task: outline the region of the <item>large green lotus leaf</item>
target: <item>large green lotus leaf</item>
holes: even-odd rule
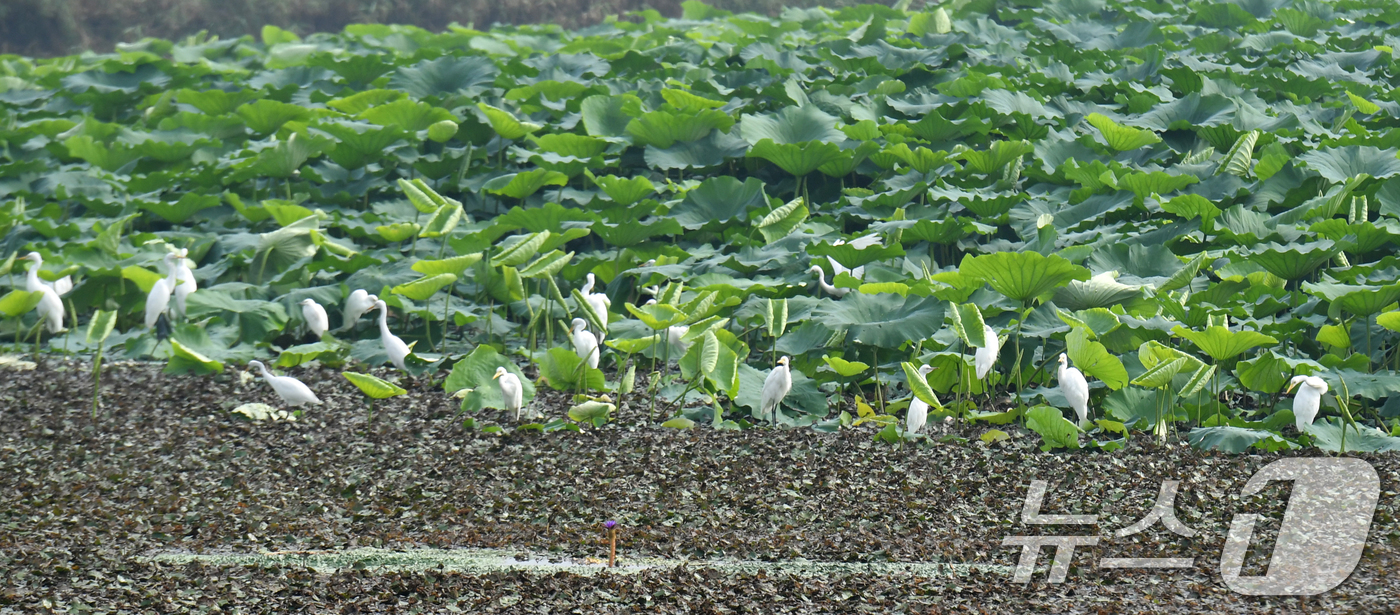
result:
[[[348,169],[357,169],[383,157],[384,150],[404,136],[403,130],[395,126],[378,126],[368,123],[343,120],[326,120],[314,125],[315,129],[331,135],[338,143],[326,153],[334,162]]]
[[[1089,340],[1087,327],[1074,327],[1066,337],[1067,348],[1066,352],[1073,364],[1085,374],[1101,380],[1111,389],[1117,390],[1126,385],[1129,379],[1125,367],[1118,357],[1108,352],[1103,344]]]
[[[1110,310],[1103,308],[1094,308],[1070,312],[1057,307],[1055,314],[1060,320],[1073,327],[1080,327],[1087,328],[1094,337],[1102,337],[1120,327],[1122,323],[1120,317]]]
[[[1189,340],[1217,362],[1228,360],[1255,347],[1278,344],[1276,338],[1254,331],[1232,331],[1223,326],[1210,326],[1201,331],[1194,331],[1182,326],[1173,327],[1172,333]]]
[[[176,337],[172,337],[169,341],[172,351],[167,367],[163,371],[168,374],[193,373],[205,375],[223,372],[224,364],[220,361],[208,357],[195,349],[188,347]]]
[[[1057,448],[1066,448],[1075,449],[1079,448],[1078,436],[1079,430],[1073,423],[1064,418],[1063,414],[1059,409],[1048,406],[1041,405],[1028,409],[1025,414],[1027,428],[1039,434],[1042,438],[1041,450],[1048,451]]]
[[[1235,373],[1241,384],[1250,390],[1270,394],[1275,394],[1282,390],[1294,375],[1309,375],[1323,370],[1322,366],[1314,361],[1283,356],[1272,351],[1264,351],[1254,358],[1240,361],[1236,367]]]
[[[504,409],[505,405],[498,381],[493,379],[497,369],[503,367],[518,378],[521,384],[523,406],[529,406],[536,394],[535,384],[527,378],[514,362],[501,355],[491,346],[479,345],[470,354],[457,362],[443,384],[444,391],[450,395],[465,390],[470,390],[462,399],[461,410],[474,412],[486,408]]]
[[[624,94],[615,96],[597,95],[586,97],[581,104],[582,121],[589,135],[597,137],[622,137],[626,135],[629,123],[642,114],[641,100],[632,94]]]
[[[686,142],[698,140],[708,135],[713,130],[727,132],[733,125],[734,119],[724,112],[716,110],[703,110],[693,113],[675,113],[667,111],[657,111],[649,112],[629,122],[625,129],[636,145],[649,146],[666,149],[678,142]]]
[[[1308,275],[1335,256],[1340,250],[1332,240],[1322,240],[1305,244],[1292,243],[1285,245],[1274,243],[1260,244],[1242,255],[1245,259],[1262,267],[1270,273],[1289,281],[1300,279]]]
[[[694,230],[713,222],[720,223],[732,220],[746,220],[750,209],[767,206],[767,198],[764,192],[764,182],[751,176],[742,182],[728,175],[708,179],[686,193],[684,200],[670,211],[669,215],[687,229]]]
[[[809,142],[798,144],[778,144],[771,140],[765,138],[756,143],[749,152],[747,156],[769,160],[793,176],[802,177],[816,170],[822,165],[841,157],[842,151],[838,144],[822,142]]]
[[[763,236],[765,243],[770,244],[788,235],[800,224],[806,220],[810,212],[805,205],[804,199],[799,197],[787,203],[772,210],[762,218],[756,221],[755,225]]]
[[[836,127],[839,119],[826,113],[815,106],[787,106],[774,114],[757,115],[745,114],[740,121],[739,134],[750,144],[756,144],[765,139],[769,139],[778,144],[794,144],[812,141],[832,143],[838,144],[846,140],[846,135]]]
[[[399,68],[388,84],[393,89],[404,91],[416,98],[427,98],[445,94],[469,94],[493,82],[499,70],[489,57],[481,56],[454,56],[450,55],[433,60],[425,60],[413,66]]]
[[[614,202],[623,207],[629,207],[654,193],[657,189],[647,177],[641,176],[630,178],[621,178],[614,175],[592,177],[595,184]]]
[[[359,114],[359,118],[380,126],[396,126],[410,132],[423,130],[440,121],[455,121],[455,116],[447,110],[424,103],[408,99],[402,99],[374,107]]]
[[[1093,308],[1107,308],[1121,303],[1140,295],[1141,291],[1140,287],[1121,284],[1106,271],[1087,280],[1072,280],[1066,285],[1057,289],[1053,299],[1056,305],[1071,310],[1083,310]]]
[[[1158,171],[1148,173],[1131,173],[1122,177],[1118,181],[1121,187],[1130,190],[1139,198],[1145,198],[1152,194],[1166,194],[1177,191],[1189,185],[1200,182],[1198,178],[1190,175],[1172,175]]]
[[[293,134],[286,140],[277,142],[272,146],[260,151],[248,169],[251,174],[279,178],[289,178],[307,161],[309,157],[318,153],[319,147],[315,140],[303,138],[300,134]]]
[[[152,212],[169,222],[178,224],[186,221],[197,212],[220,205],[220,197],[216,195],[204,195],[188,192],[181,196],[174,204],[160,201],[138,201],[141,209]]]
[[[536,233],[551,230],[558,231],[563,228],[565,223],[578,221],[587,222],[595,219],[591,212],[575,208],[567,208],[552,201],[541,207],[529,208],[513,207],[505,214],[497,217],[491,229],[503,232],[520,229]]]
[[[1034,149],[1031,144],[1023,141],[996,141],[985,150],[967,150],[962,152],[961,157],[968,163],[968,167],[978,173],[990,175],[1003,173],[1006,167]]]
[[[824,304],[814,310],[813,315],[829,328],[847,330],[847,340],[888,348],[896,348],[907,342],[913,342],[931,338],[941,328],[945,315],[945,304],[936,298],[912,296],[900,298],[895,295],[869,295],[856,292],[850,293],[840,301]]]
[[[519,199],[523,199],[533,194],[547,185],[562,186],[567,183],[568,177],[560,172],[543,169],[532,169],[527,171],[499,176],[488,181],[482,186],[484,190],[491,193]]]
[[[1326,282],[1316,284],[1306,282],[1301,285],[1305,292],[1321,297],[1350,314],[1367,317],[1378,313],[1386,307],[1400,300],[1400,283],[1387,286],[1361,285],[1351,285]]]
[[[1378,400],[1393,396],[1400,390],[1400,376],[1385,372],[1367,373],[1348,368],[1339,369],[1334,368],[1328,371],[1319,371],[1316,375],[1326,380],[1333,395],[1339,395],[1343,390],[1342,384],[1345,383],[1346,389],[1351,395],[1361,397],[1370,400]]]
[[[723,164],[730,159],[743,157],[748,149],[748,145],[744,140],[714,129],[708,136],[698,140],[687,142],[678,142],[668,148],[645,147],[645,162],[652,168],[661,170],[682,169],[701,169]]]
[[[919,147],[912,149],[905,143],[898,143],[885,148],[885,152],[901,160],[920,173],[929,173],[941,167],[951,159],[952,153],[945,151],[935,151],[925,147]]]
[[[549,231],[541,231],[536,233],[512,236],[502,241],[497,252],[492,255],[489,263],[491,267],[509,266],[514,267],[523,264],[535,255],[549,238],[551,234]]]
[[[395,68],[392,62],[392,56],[371,53],[365,54],[351,54],[337,55],[330,53],[318,53],[309,58],[307,65],[329,69],[342,77],[347,81],[356,84],[365,84],[373,81],[382,75]]]
[[[824,417],[830,412],[827,396],[818,387],[818,382],[793,368],[790,372],[792,383],[792,388],[782,401],[782,406],[794,409],[806,414]],[[741,363],[738,367],[739,393],[732,400],[735,405],[749,408],[754,416],[758,416],[763,388],[768,372],[760,371],[747,364]]]
[[[358,115],[374,107],[406,98],[406,94],[400,91],[381,89],[372,89],[355,93],[351,95],[329,101],[325,105],[350,115]]]
[[[11,318],[16,318],[27,313],[35,308],[43,296],[43,292],[29,292],[21,290],[12,290],[0,298],[0,313]]]
[[[843,243],[839,245],[833,245],[824,241],[808,245],[805,252],[810,256],[825,256],[848,268],[853,269],[873,262],[886,260],[906,255],[902,245],[896,244],[886,246],[878,244],[863,248],[859,248],[849,243]]]
[[[1094,251],[1086,261],[1086,265],[1096,274],[1112,271],[1146,280],[1169,278],[1184,266],[1171,250],[1163,245],[1147,245],[1120,243],[1113,243],[1105,246],[1096,246]]]
[[[687,320],[689,316],[674,306],[666,304],[653,304],[638,306],[628,303],[624,306],[633,316],[655,331],[659,331],[677,325]]]
[[[1298,159],[1330,181],[1338,183],[1346,182],[1357,176],[1366,175],[1376,178],[1384,178],[1400,174],[1400,162],[1395,148],[1383,150],[1372,146],[1346,146],[1337,148],[1324,148],[1310,151],[1298,156]]]
[[[483,253],[472,253],[439,260],[421,260],[413,263],[412,270],[429,276],[447,273],[452,274],[460,278],[467,268],[483,259]]]
[[[317,248],[311,234],[311,230],[319,228],[319,219],[313,216],[299,221],[275,231],[259,235],[258,245],[253,257],[248,266],[254,283],[261,283],[299,262],[315,255]]]
[[[485,103],[478,103],[478,107],[487,118],[493,130],[503,138],[509,140],[521,139],[527,135],[541,130],[544,126],[531,122],[523,122],[517,119],[513,114],[508,111],[494,107]]]
[[[237,299],[217,286],[212,288],[203,288],[189,296],[187,300],[187,309],[191,319],[197,319],[209,316],[219,315],[225,312],[236,314],[241,339],[246,342],[253,343],[263,342],[281,332],[289,321],[289,317],[285,307],[281,303],[255,299]]]
[[[108,171],[114,171],[141,157],[140,153],[130,144],[118,142],[109,145],[102,143],[91,136],[85,135],[77,135],[68,138],[63,142],[70,155]]]
[[[1149,429],[1152,424],[1156,422],[1159,403],[1156,392],[1134,387],[1125,387],[1109,394],[1104,398],[1103,409],[1109,416],[1127,425],[1137,424],[1139,429]],[[1163,408],[1162,412],[1163,418],[1170,421],[1172,408]]]
[[[594,223],[591,230],[610,245],[620,247],[628,247],[635,246],[657,236],[680,236],[684,234],[684,229],[674,218],[654,218],[647,223],[635,222],[626,222],[614,225],[599,221]]]
[[[1151,110],[1135,118],[1128,120],[1130,124],[1159,131],[1178,130],[1193,130],[1199,127],[1211,127],[1233,122],[1235,115],[1235,102],[1226,96],[1218,95],[1203,96],[1197,91],[1171,102],[1159,104]]]
[[[1148,145],[1160,142],[1161,138],[1150,130],[1140,129],[1123,126],[1115,122],[1110,118],[1098,113],[1091,113],[1086,118],[1089,123],[1099,130],[1108,146],[1117,151],[1129,151]]]
[[[182,89],[175,92],[176,99],[181,103],[191,105],[207,115],[224,115],[232,112],[241,105],[260,97],[259,93],[249,90],[242,90],[231,92],[220,90],[212,90],[198,91],[187,89]]]
[[[538,361],[540,380],[551,388],[562,391],[573,391],[581,388],[589,390],[603,390],[607,387],[604,375],[599,369],[589,367],[575,352],[572,348],[554,347]]]
[[[1231,426],[1217,426],[1215,427],[1197,427],[1188,432],[1187,437],[1192,447],[1203,450],[1215,450],[1235,454],[1244,452],[1262,440],[1282,444],[1283,440],[1277,435],[1269,431]]]
[[[384,399],[407,394],[406,390],[390,382],[369,374],[364,374],[346,371],[341,374],[367,396],[373,399]]]
[[[530,137],[542,151],[582,159],[589,159],[604,153],[608,146],[607,141],[594,137],[569,133],[559,133]]]
[[[1161,202],[1161,206],[1163,210],[1183,217],[1188,220],[1198,217],[1202,219],[1203,228],[1211,228],[1212,220],[1221,214],[1221,210],[1207,199],[1199,195],[1194,194],[1178,195],[1168,201]]]
[[[1389,452],[1400,451],[1400,437],[1393,437],[1386,432],[1366,425],[1347,425],[1340,418],[1326,417],[1311,424],[1307,430],[1320,450],[1337,453],[1344,451],[1348,453]]]
[[[436,211],[433,216],[424,227],[420,236],[426,238],[435,238],[449,234],[458,226],[463,216],[463,209],[461,205],[456,203],[450,203],[443,206]]]
[[[880,145],[872,140],[858,143],[855,147],[848,147],[852,142],[843,143],[840,154],[836,157],[819,166],[817,170],[830,177],[837,178],[844,177],[854,172],[858,166],[872,154],[880,150]]]
[[[994,290],[1015,301],[1025,303],[1073,280],[1088,280],[1091,276],[1090,271],[1057,255],[1046,256],[1033,252],[998,252],[993,254],[978,256],[966,255],[960,264],[959,271],[962,275],[985,280]]]
[[[457,278],[453,273],[442,273],[424,277],[402,285],[396,286],[392,289],[394,293],[408,297],[416,301],[426,301],[438,291],[454,283]]]

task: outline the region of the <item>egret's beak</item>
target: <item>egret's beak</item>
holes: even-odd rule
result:
[[[493,380],[498,379],[501,375],[501,373],[497,372],[497,373],[493,375]]]
[[[1288,387],[1285,392],[1286,393],[1291,393],[1294,388],[1296,388],[1297,384],[1296,382],[1294,383],[1290,383]]]

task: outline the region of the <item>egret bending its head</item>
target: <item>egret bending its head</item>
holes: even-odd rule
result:
[[[598,338],[586,330],[587,322],[581,318],[575,318],[572,322],[572,341],[576,352],[579,357],[585,359],[590,367],[596,369],[599,363],[599,355],[600,355]]]
[[[343,311],[343,322],[338,331],[344,331],[353,328],[361,316],[373,309],[378,297],[362,289],[355,289],[347,299]]]
[[[145,324],[148,329],[154,328],[160,316],[168,310],[173,291],[178,283],[178,255],[174,253],[169,253],[164,258],[168,273],[167,277],[157,280],[149,291],[145,311]]]
[[[976,377],[980,380],[985,378],[997,361],[1000,347],[1000,341],[996,333],[991,327],[984,324],[983,331],[985,343],[983,347],[978,348],[975,352],[974,361]]]
[[[792,381],[789,366],[790,357],[784,356],[778,360],[778,364],[766,378],[761,398],[760,410],[761,418],[775,422],[780,403],[792,387]]]
[[[1060,368],[1059,366],[1058,378],[1061,391],[1078,416],[1080,428],[1088,426],[1088,409],[1089,389],[1087,381],[1081,371],[1076,368],[1069,366],[1067,355],[1062,353],[1059,357]]]
[[[817,275],[817,284],[821,290],[837,298],[843,297],[850,292],[850,288],[841,288],[835,287],[827,283],[824,278],[824,272],[819,265],[813,265],[808,271]]]
[[[1321,396],[1329,390],[1327,383],[1323,379],[1313,376],[1296,376],[1291,380],[1286,392],[1291,392],[1297,386],[1298,392],[1294,398],[1293,407],[1295,418],[1295,425],[1300,432],[1305,432],[1307,427],[1311,425],[1319,412]]]
[[[929,405],[927,403],[915,396],[910,403],[906,418],[906,433],[918,433],[926,423]],[[924,365],[919,368],[918,372],[921,377],[926,377],[929,373],[938,368],[928,365]]]
[[[518,421],[522,405],[523,395],[522,385],[518,377],[510,372],[504,367],[498,367],[493,378],[497,380],[504,399],[505,410],[515,412],[515,417]]]
[[[305,384],[294,378],[287,376],[275,376],[268,371],[264,364],[255,360],[248,363],[249,369],[258,369],[264,379],[273,389],[276,394],[289,406],[297,406],[308,403],[315,404],[322,403],[314,393]]]

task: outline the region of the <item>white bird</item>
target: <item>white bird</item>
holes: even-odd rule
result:
[[[26,290],[30,292],[38,292],[42,286],[56,291],[59,297],[65,296],[73,287],[71,276],[66,276],[50,284],[38,278],[38,271],[42,268],[43,260],[41,255],[36,252],[30,252],[20,260],[29,260],[34,263],[26,280]]]
[[[777,414],[780,403],[793,386],[789,367],[790,357],[784,356],[778,360],[778,364],[766,378],[761,398],[760,409],[761,418],[776,422]]]
[[[672,347],[679,349],[683,355],[687,347],[683,338],[689,331],[689,326],[676,325],[668,327],[668,341]]]
[[[595,274],[589,272],[586,277],[587,281],[580,291],[599,320],[600,325],[605,329],[607,326],[609,317],[608,312],[611,302],[605,293],[591,293],[596,281]]]
[[[21,259],[33,262],[28,272],[26,280],[26,290],[30,292],[38,292],[43,293],[35,309],[43,320],[46,328],[51,333],[57,333],[64,330],[65,311],[61,298],[61,293],[52,286],[38,278],[38,271],[42,265],[42,258],[37,252],[31,252]],[[71,280],[68,285],[71,289]]]
[[[166,312],[169,306],[174,289],[178,283],[177,261],[178,255],[174,253],[169,253],[164,258],[168,273],[167,277],[157,280],[148,293],[145,311],[145,324],[147,329],[153,328],[156,324],[160,315]]]
[[[586,282],[580,289],[581,294],[586,297],[590,295],[594,286],[595,286],[596,280],[595,274],[590,272],[586,276]]]
[[[1089,389],[1087,381],[1081,371],[1076,368],[1069,366],[1067,355],[1062,353],[1059,358],[1060,365],[1058,375],[1060,389],[1078,416],[1079,420],[1079,425],[1082,429],[1088,425],[1088,409]]]
[[[192,262],[188,258],[188,249],[180,249],[177,253],[178,258],[177,265],[177,279],[178,283],[174,288],[174,313],[177,318],[184,318],[186,311],[186,303],[187,297],[198,289],[197,283],[192,272]]]
[[[319,339],[326,333],[329,327],[328,315],[324,308],[311,298],[306,298],[300,302],[302,309],[302,313],[308,328],[313,335]]]
[[[598,338],[586,330],[587,322],[581,318],[575,318],[572,322],[572,339],[575,350],[579,357],[586,359],[591,368],[597,368],[600,355]]]
[[[321,401],[308,386],[293,377],[272,375],[267,369],[264,364],[255,360],[249,362],[248,367],[259,369],[264,379],[288,406],[297,406],[308,403],[320,405]]]
[[[381,336],[381,343],[385,352],[392,364],[400,370],[406,372],[405,360],[411,351],[411,346],[390,332],[387,323],[387,304],[382,300],[377,300],[370,309],[376,309],[380,311],[378,320]]]
[[[1286,392],[1290,392],[1301,383],[1303,385],[1294,398],[1293,405],[1293,410],[1295,417],[1295,425],[1300,432],[1304,432],[1307,426],[1312,424],[1318,413],[1322,395],[1328,391],[1328,385],[1323,379],[1313,376],[1303,376],[1299,375],[1292,379]]]
[[[824,272],[819,265],[813,265],[808,272],[817,274],[817,283],[820,289],[833,296],[839,298],[844,297],[851,289],[842,287],[841,288],[835,287],[827,283],[824,278]]]
[[[507,411],[514,410],[516,420],[519,420],[523,397],[523,391],[521,383],[518,377],[510,372],[504,367],[498,367],[493,378],[497,380],[502,394]]]
[[[337,331],[343,331],[353,328],[361,316],[373,309],[379,297],[361,289],[355,289],[347,299],[343,311],[343,324]]]
[[[980,380],[985,378],[997,361],[1000,346],[1000,342],[995,331],[991,327],[984,324],[983,330],[985,345],[975,350],[974,362],[976,377]]]
[[[927,403],[915,396],[912,400],[908,409],[906,420],[906,433],[912,434],[920,431],[926,422],[929,407]],[[921,377],[925,377],[937,367],[926,365],[920,367],[918,371]]]

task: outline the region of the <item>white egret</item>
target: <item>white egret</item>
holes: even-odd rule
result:
[[[840,288],[832,286],[825,281],[824,272],[819,265],[813,265],[808,271],[817,275],[817,283],[820,289],[837,298],[843,297],[851,290],[848,288]]]
[[[1301,383],[1302,386],[1294,398],[1293,407],[1295,418],[1295,425],[1300,432],[1306,432],[1306,427],[1312,424],[1318,413],[1322,395],[1328,391],[1328,385],[1323,379],[1313,376],[1300,376],[1293,377],[1286,392],[1290,392]]]
[[[497,380],[503,397],[506,411],[515,411],[515,419],[519,420],[523,397],[523,390],[522,385],[518,377],[510,372],[504,367],[498,367],[493,378]]]
[[[166,312],[169,306],[174,289],[178,283],[177,261],[178,255],[174,253],[169,253],[164,258],[168,273],[167,277],[157,280],[148,293],[145,311],[145,324],[147,329],[154,328],[160,316]]]
[[[593,293],[592,290],[595,286],[596,282],[595,274],[589,272],[586,276],[586,282],[580,290],[581,294],[589,304],[590,307],[597,316],[602,327],[606,329],[608,322],[608,309],[612,303],[605,293]]]
[[[266,382],[270,385],[280,398],[289,406],[297,406],[308,403],[320,405],[321,401],[309,387],[295,378],[287,376],[277,376],[270,373],[262,362],[254,360],[248,363],[249,369],[257,368]]]
[[[684,353],[686,346],[683,339],[685,335],[689,332],[689,326],[676,325],[668,327],[668,341],[672,346],[680,349]]]
[[[177,264],[177,279],[178,283],[174,288],[174,315],[178,318],[184,318],[186,313],[187,297],[199,288],[192,272],[192,262],[188,258],[188,249],[181,249],[176,252],[178,257]]]
[[[391,333],[387,324],[387,304],[382,300],[377,300],[371,308],[379,310],[378,322],[381,335],[381,343],[385,352],[392,364],[400,370],[406,372],[405,360],[411,351],[411,346],[407,344],[400,338]]]
[[[985,378],[997,361],[1000,345],[998,335],[991,327],[984,324],[983,330],[985,345],[975,351],[974,361],[976,377],[980,380]]]
[[[915,396],[910,403],[906,418],[906,433],[918,433],[926,423],[929,405],[927,403]],[[918,372],[921,377],[925,377],[937,367],[926,365],[919,368]]]
[[[586,297],[590,295],[595,285],[596,281],[595,273],[591,273],[586,274],[586,282],[580,289],[581,294]]]
[[[760,412],[761,418],[776,422],[777,415],[779,406],[782,400],[791,389],[792,381],[789,369],[790,357],[784,356],[779,359],[778,363],[766,378],[761,397]]]
[[[45,324],[46,329],[51,333],[57,333],[64,330],[65,309],[60,297],[62,293],[38,277],[38,271],[42,265],[42,257],[36,252],[31,252],[21,259],[33,262],[28,272],[26,280],[26,290],[30,292],[41,292],[42,296],[35,309],[39,313]]]
[[[597,368],[600,355],[598,338],[586,330],[587,322],[581,318],[575,318],[572,322],[572,339],[575,350],[579,357],[586,359],[590,368]]]
[[[1088,383],[1081,371],[1076,368],[1069,366],[1067,355],[1062,353],[1059,358],[1060,365],[1058,374],[1059,386],[1061,391],[1076,413],[1079,419],[1079,425],[1082,429],[1088,425],[1088,408],[1089,390]]]
[[[309,331],[318,339],[327,332],[329,325],[328,316],[326,310],[319,304],[311,298],[306,298],[299,303],[302,307],[302,313]]]
[[[373,309],[379,297],[361,289],[355,289],[347,299],[343,311],[343,325],[336,331],[344,331],[353,328],[361,316]]]

